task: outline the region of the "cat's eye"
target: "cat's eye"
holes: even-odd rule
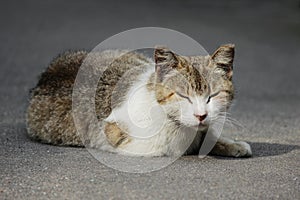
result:
[[[181,97],[187,99],[192,105],[192,102],[189,97],[186,96],[178,92],[176,92],[177,95]]]
[[[209,96],[206,103],[208,104],[210,102],[211,98],[211,96]]]
[[[221,91],[217,91],[219,92],[214,93],[208,97],[206,104],[207,102],[207,104],[212,100],[210,99],[218,95]]]

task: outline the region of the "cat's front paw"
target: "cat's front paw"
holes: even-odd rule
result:
[[[230,149],[230,152],[228,152],[232,155],[230,156],[237,157],[251,157],[252,155],[252,151],[250,145],[248,143],[241,141],[235,141],[232,145],[231,143],[232,147],[228,149]]]
[[[241,141],[234,141],[226,138],[222,138],[218,140],[211,152],[211,154],[220,156],[239,157],[251,157],[252,155],[252,153],[250,145],[248,143]]]

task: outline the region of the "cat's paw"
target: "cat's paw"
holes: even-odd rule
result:
[[[241,141],[236,141],[232,144],[231,145],[230,152],[229,152],[231,156],[236,157],[251,157],[252,155],[252,151],[250,145],[248,143]]]
[[[239,157],[251,157],[252,155],[252,153],[250,145],[248,143],[241,141],[235,141],[230,139],[224,138],[222,138],[218,140],[211,152],[211,154],[220,156]]]

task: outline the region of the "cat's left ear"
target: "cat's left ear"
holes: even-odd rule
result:
[[[230,78],[232,76],[233,64],[234,57],[235,45],[233,44],[227,44],[221,46],[213,53],[211,57],[217,65],[217,67],[223,69],[227,74]]]
[[[165,47],[156,47],[154,52],[155,68],[157,76],[159,81],[162,81],[165,75],[169,73],[178,66],[179,62],[179,60],[176,54],[174,53],[169,49]]]

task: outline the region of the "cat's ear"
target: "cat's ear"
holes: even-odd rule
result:
[[[232,74],[233,67],[234,53],[235,48],[234,44],[228,44],[220,46],[214,53],[213,53],[211,57],[217,65],[217,67],[223,69],[231,78]]]
[[[179,63],[179,60],[176,54],[174,53],[169,49],[165,47],[156,47],[154,52],[155,68],[158,79],[158,81],[162,81],[163,77],[167,74],[171,72],[172,70],[173,69],[177,67]]]

